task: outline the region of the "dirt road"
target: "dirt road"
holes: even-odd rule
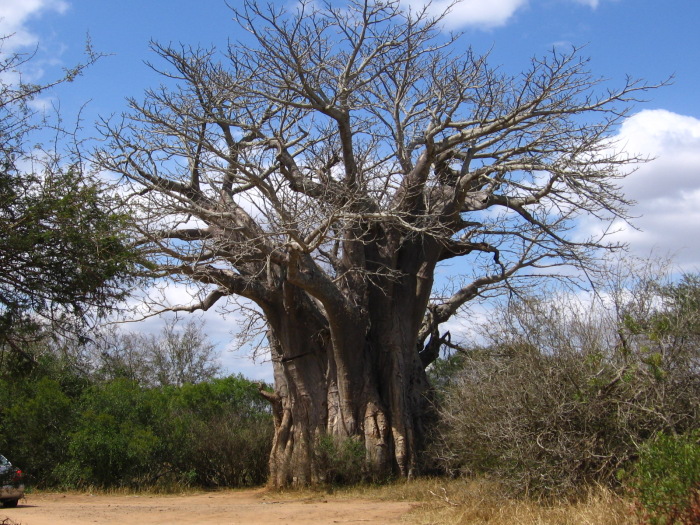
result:
[[[155,496],[145,495],[30,494],[14,509],[0,509],[0,524],[25,525],[52,525],[137,524],[141,525],[200,524],[220,525],[239,524],[269,525],[384,524],[407,523],[403,518],[414,504],[407,502],[389,502],[343,499],[325,495],[311,496],[300,496],[297,500],[260,490],[215,492],[190,495]]]

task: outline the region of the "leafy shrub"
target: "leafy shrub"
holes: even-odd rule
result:
[[[211,487],[249,486],[265,483],[268,471],[268,462],[273,433],[273,425],[269,405],[259,394],[256,385],[239,375],[198,384],[189,384],[173,391],[168,431],[164,431],[171,443],[172,463],[183,483]]]
[[[261,484],[266,480],[268,459],[272,438],[272,420],[268,404],[260,397],[255,384],[239,376],[179,387],[145,388],[132,380],[120,379],[97,385],[87,391],[81,400],[81,409],[76,426],[69,436],[68,461],[61,464],[57,472],[64,485],[82,487],[90,486],[107,487],[123,486],[144,487],[179,485],[213,487],[229,487]]]
[[[263,484],[267,479],[270,448],[272,441],[273,427],[270,418],[259,417],[247,419],[235,414],[222,415],[221,417],[198,421],[195,417],[181,420],[183,422],[190,420],[191,424],[182,445],[187,454],[176,462],[181,483],[207,487],[243,487]]]
[[[323,435],[318,440],[315,450],[315,460],[319,466],[319,470],[324,473],[326,484],[350,484],[360,482],[365,476],[365,449],[364,444],[354,438],[340,438],[329,435]]]
[[[82,408],[78,424],[70,436],[68,461],[58,469],[66,485],[82,487],[89,486],[109,487],[116,486],[140,486],[150,484],[158,477],[165,451],[162,438],[157,432],[159,418],[166,417],[163,402],[157,391],[146,390],[133,381],[120,379],[90,388],[82,398]]]
[[[47,378],[41,378],[36,381],[29,382],[22,388],[11,388],[2,416],[0,446],[25,473],[26,481],[34,485],[50,485],[56,481],[52,474],[58,457],[65,457],[67,450],[65,435],[73,422],[74,414],[71,400],[66,396],[57,382]],[[4,383],[0,380],[0,390]]]
[[[84,355],[67,340],[59,340],[60,348],[42,333],[17,352],[8,350],[0,341],[0,450],[25,472],[27,482],[38,487],[101,488],[127,487],[171,490],[182,486],[227,487],[262,484],[266,480],[273,433],[272,415],[269,404],[259,393],[259,385],[239,375],[194,383],[174,381],[168,386],[139,380],[138,374],[105,374],[90,367],[89,353]]]
[[[655,525],[700,523],[700,431],[696,431],[679,436],[660,434],[642,446],[639,459],[632,478],[631,485],[640,504],[642,516]]]

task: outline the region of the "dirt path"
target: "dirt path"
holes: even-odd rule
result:
[[[30,494],[14,509],[0,509],[0,522],[15,525],[41,525],[134,524],[145,525],[196,524],[315,525],[338,524],[390,524],[407,523],[403,518],[415,504],[407,502],[392,502],[340,499],[332,496],[302,497],[298,499],[276,498],[274,494],[262,490],[232,491],[174,496],[149,496],[58,494]]]

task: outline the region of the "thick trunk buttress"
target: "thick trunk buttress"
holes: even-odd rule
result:
[[[410,476],[414,473],[421,438],[416,432],[423,408],[424,373],[414,358],[410,360],[396,352],[398,345],[391,336],[383,336],[367,342],[362,360],[365,372],[352,379],[352,391],[343,394],[338,387],[337,365],[329,354],[331,350],[317,346],[310,352],[293,359],[279,358],[287,352],[284,344],[275,343],[275,421],[276,429],[270,461],[271,483],[275,487],[312,484],[329,481],[323,460],[319,456],[319,441],[327,436],[340,446],[344,440],[350,439],[363,443],[365,452],[364,476],[380,480],[391,475]],[[383,362],[383,370],[375,369],[370,363]],[[364,340],[364,334],[356,335]]]
[[[276,431],[270,459],[271,485],[278,487],[329,482],[328,462],[319,453],[319,442],[329,438],[339,445],[349,439],[361,443],[365,451],[363,474],[369,478],[379,479],[394,475],[409,477],[415,473],[423,440],[422,420],[426,410],[427,380],[417,350],[417,335],[428,298],[422,292],[420,269],[411,267],[401,283],[391,289],[392,293],[377,288],[369,292],[364,325],[351,315],[340,319],[328,319],[324,310],[302,290],[286,282],[279,304],[265,309],[270,326],[275,383],[274,407]]]

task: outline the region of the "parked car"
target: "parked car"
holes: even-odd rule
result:
[[[21,470],[13,466],[4,456],[0,455],[0,501],[4,507],[16,507],[20,498],[24,496],[23,474]]]

